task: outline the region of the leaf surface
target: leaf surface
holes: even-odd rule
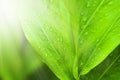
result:
[[[28,6],[24,6],[24,11],[22,16],[20,16],[20,20],[21,22],[26,36],[29,41],[39,54],[42,59],[58,77],[62,80],[68,80],[73,79],[73,74],[76,79],[78,79],[80,75],[84,75],[86,74],[92,69],[103,61],[119,44],[120,42],[120,13],[119,15],[120,9],[120,1],[118,0],[78,0],[59,0],[61,1],[55,0],[42,0],[36,1],[30,0],[28,4],[27,0],[25,1],[27,2],[23,1],[24,5]]]
[[[119,8],[120,2],[117,0],[95,0],[95,2],[91,0],[87,1],[87,2],[84,0],[86,3],[86,4],[81,12],[82,12],[85,14],[81,16],[80,27],[81,28],[80,31],[78,41],[78,53],[77,57],[78,62],[75,64],[79,64],[79,70],[81,75],[83,75],[87,73],[88,72],[102,61],[118,46],[120,42],[120,30],[119,32],[120,27]],[[86,18],[86,20],[83,19]],[[89,4],[90,6],[87,5]],[[91,9],[93,10],[90,10]],[[85,22],[82,22],[83,21]]]
[[[58,77],[64,80],[69,80],[73,78],[72,73],[72,66],[74,59],[74,48],[71,34],[71,27],[67,25],[70,25],[69,18],[69,14],[67,14],[66,8],[64,8],[63,4],[60,0],[59,3],[56,1],[53,2],[54,3],[42,0],[44,1],[36,1],[36,4],[33,4],[32,1],[31,0],[31,4],[30,3],[28,4],[31,5],[32,3],[33,6],[29,6],[29,7],[31,7],[26,10],[30,12],[31,12],[32,16],[30,15],[26,15],[24,16],[24,20],[22,20],[24,32],[25,32],[27,37],[30,42],[40,55],[43,60],[54,72]],[[57,5],[58,5],[59,5],[59,11],[64,9],[65,12],[63,12],[61,11],[60,13],[56,12],[56,10],[52,7]],[[30,8],[31,8],[35,9],[35,11],[30,10]],[[39,12],[40,8],[41,10],[43,8],[44,10]],[[40,13],[38,14],[36,16],[36,13]],[[62,64],[65,62],[67,64]],[[47,19],[51,19],[52,20],[47,20]],[[52,10],[53,8],[53,11],[49,11]],[[51,3],[53,4],[51,6]],[[35,6],[37,5],[38,7]],[[67,16],[64,16],[65,15]]]
[[[120,64],[120,61],[119,63],[120,59],[120,53],[119,55],[120,51],[120,46],[118,46],[104,61],[99,65],[92,70],[86,75],[81,77],[81,80],[120,80],[120,75],[119,77],[120,73],[120,66],[119,68]]]

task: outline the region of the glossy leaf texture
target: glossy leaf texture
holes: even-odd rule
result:
[[[57,1],[53,3],[53,5],[52,6],[50,2],[44,0],[32,2],[32,0],[26,5],[31,5],[33,6],[28,6],[25,11],[30,12],[30,15],[24,15],[24,17],[22,17],[21,21],[24,31],[26,34],[26,36],[30,42],[40,55],[43,60],[58,77],[63,80],[69,80],[73,78],[72,73],[72,67],[74,59],[74,48],[71,34],[71,27],[67,25],[70,25],[69,19],[69,15],[64,7],[62,2],[58,3]],[[61,8],[61,11],[60,13],[56,13],[56,9],[53,8],[53,6],[55,7],[57,4],[60,5],[61,5],[59,11]],[[43,9],[43,11],[39,11],[42,9]],[[63,8],[64,10],[64,12],[62,12]],[[62,63],[66,62],[65,63],[65,64]],[[49,10],[48,8],[49,6]],[[53,9],[53,12],[52,10]],[[33,10],[35,11],[32,11]],[[37,14],[38,13],[40,14]],[[64,16],[65,15],[67,16]]]
[[[81,80],[120,80],[120,75],[119,77],[120,73],[120,66],[119,68],[120,64],[120,46],[118,46],[104,61],[99,65],[92,70],[86,75],[81,77]]]
[[[23,4],[22,7],[24,6],[24,11],[20,13],[19,17],[25,34],[27,38],[31,44],[36,50],[39,54],[42,59],[57,76],[58,77],[62,80],[68,80],[79,79],[79,76],[87,74],[88,72],[102,62],[119,44],[120,42],[120,1],[118,0],[78,0],[46,0],[41,0],[37,1],[29,0],[29,3],[27,2],[28,0],[25,0],[21,2]],[[74,79],[73,77],[74,74]]]
[[[120,42],[120,19],[119,15],[120,7],[119,9],[120,2],[117,0],[95,0],[95,2],[91,0],[90,0],[86,2],[85,0],[83,1],[87,3],[86,4],[81,12],[83,14],[85,14],[80,17],[81,21],[80,22],[80,28],[78,40],[78,52],[76,58],[77,60],[75,64],[78,65],[79,73],[82,75],[86,74],[88,72],[97,65],[105,59],[114,49],[114,48],[118,46]],[[91,6],[88,6],[88,4],[91,4]],[[86,18],[86,20],[83,19]]]

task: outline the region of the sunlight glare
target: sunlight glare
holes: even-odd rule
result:
[[[17,16],[17,2],[16,4],[17,0],[0,0],[0,17],[10,20],[12,20],[16,18]]]

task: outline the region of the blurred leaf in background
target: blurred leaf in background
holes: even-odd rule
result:
[[[0,48],[1,50],[0,54],[1,58],[0,56],[1,61],[0,59],[1,63],[0,62],[1,69],[0,67],[1,71],[1,74],[3,79],[8,80],[19,79],[17,80],[21,79],[22,76],[23,78],[23,72],[22,72],[23,70],[22,63],[19,52],[20,52],[20,50],[22,42],[22,34],[20,33],[20,29],[21,30],[19,26],[21,26],[17,24],[16,21],[10,20],[11,18],[10,19],[6,19],[6,17],[5,16],[1,16],[4,17],[0,19],[0,46],[1,46]]]
[[[41,61],[39,57],[29,44],[25,38],[20,25],[16,18],[14,17],[10,18],[6,18],[6,17],[4,14],[2,17],[1,15],[0,22],[0,78],[1,76],[3,80],[24,80],[27,75],[28,74],[29,74],[42,65]]]
[[[33,72],[35,73],[30,74],[29,76],[28,74],[27,80],[59,80],[54,74],[47,66],[48,65],[43,64],[40,68],[38,68]]]

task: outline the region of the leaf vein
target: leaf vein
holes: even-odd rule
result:
[[[97,44],[96,45],[96,46],[91,53],[91,54],[86,61],[84,65],[85,67],[88,63],[88,62],[92,57],[93,56],[95,55],[93,53],[97,50],[99,45],[102,43],[105,38],[109,33],[112,29],[116,23],[120,18],[120,17],[116,17],[118,18],[111,24],[111,28],[110,26],[105,32],[102,38],[100,38]]]
[[[98,10],[99,12],[100,7],[101,7],[105,0],[102,0],[100,3],[91,16],[88,20],[86,24],[84,26],[82,30],[79,35],[78,40],[79,40],[81,36],[84,32],[87,27],[90,23],[93,18],[94,18],[96,13],[97,13]]]

